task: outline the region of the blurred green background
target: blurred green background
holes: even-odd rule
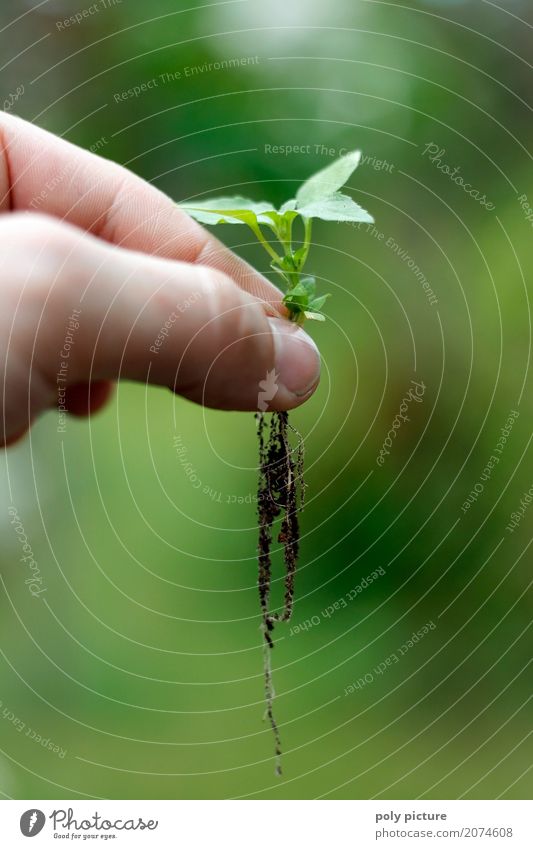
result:
[[[107,411],[88,422],[68,419],[66,434],[57,434],[57,413],[42,418],[25,441],[2,457],[0,680],[0,789],[5,797],[26,798],[416,798],[529,798],[531,793],[531,507],[513,532],[505,529],[533,481],[531,450],[530,308],[532,228],[519,198],[525,194],[533,207],[531,168],[531,3],[386,2],[243,0],[197,6],[166,0],[109,2],[67,28],[57,24],[92,4],[4,0],[0,14],[1,84],[4,99],[24,86],[11,111],[128,167],[175,198],[234,192],[279,202],[342,149],[361,148],[368,158],[349,181],[349,192],[376,218],[376,230],[319,222],[309,266],[331,292],[327,324],[311,328],[323,356],[323,380],[314,398],[290,417],[305,437],[308,491],[293,624],[316,622],[298,634],[280,626],[273,661],[285,776],[274,778],[271,731],[263,722],[262,653],[256,580],[256,441],[253,415],[205,411],[164,391],[122,384]],[[35,600],[24,584],[20,547],[6,511],[16,505],[48,590]],[[412,403],[382,468],[375,460],[413,379],[426,384],[422,403]],[[519,412],[498,462],[469,510],[461,507],[481,478],[512,410]],[[495,206],[489,210],[464,191],[423,152],[437,144],[442,159]],[[226,228],[221,237],[268,274],[262,254],[240,228]],[[323,613],[379,567],[385,572],[329,617]],[[394,663],[386,661],[429,622],[436,626]],[[117,101],[116,95],[155,78],[159,83],[139,95]],[[309,145],[309,153],[273,153],[274,146]],[[247,57],[252,61],[234,68],[214,64]],[[28,728],[65,752],[46,749]],[[420,275],[426,278],[437,299],[430,303]]]

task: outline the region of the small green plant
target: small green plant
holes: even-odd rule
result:
[[[360,151],[354,151],[346,154],[312,176],[298,189],[296,197],[287,201],[277,210],[267,202],[256,202],[243,197],[222,197],[182,204],[182,208],[200,223],[208,225],[229,224],[245,224],[250,228],[271,259],[271,267],[282,279],[286,289],[283,301],[291,319],[301,325],[306,319],[325,320],[322,310],[329,293],[316,296],[316,278],[303,274],[311,245],[313,219],[341,222],[358,222],[373,223],[374,219],[349,196],[340,191],[357,167],[361,157]],[[303,238],[297,241],[294,236],[294,225],[297,219],[301,220]],[[263,228],[279,242],[278,249],[266,236]]]
[[[272,269],[282,278],[286,290],[283,298],[290,320],[302,325],[306,319],[325,320],[322,309],[329,294],[316,295],[316,278],[302,274],[311,246],[313,218],[329,221],[373,223],[374,219],[350,197],[340,191],[360,163],[361,152],[353,151],[340,158],[308,179],[298,190],[295,197],[276,210],[268,202],[256,202],[239,196],[210,199],[180,206],[199,222],[206,225],[231,224],[245,224],[250,228],[270,257]],[[275,624],[290,621],[294,603],[294,585],[300,542],[298,513],[303,509],[305,486],[303,476],[304,447],[302,438],[290,424],[286,412],[273,412],[268,428],[262,411],[257,413],[259,451],[258,514],[258,584],[264,643],[264,679],[266,710],[265,715],[271,725],[275,743],[275,773],[281,775],[281,737],[273,712],[274,694],[271,655],[274,646],[273,633]],[[281,607],[273,606],[271,597],[272,575],[271,547],[274,539],[280,544],[285,570],[283,603]],[[300,218],[303,238],[298,243],[294,236],[294,223]],[[263,228],[279,242],[277,250],[266,236]],[[290,442],[291,436],[297,438],[297,445],[293,448]]]

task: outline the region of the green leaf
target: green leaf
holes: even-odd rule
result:
[[[295,210],[297,201],[296,198],[294,198],[287,201],[280,207],[279,214],[282,215],[286,215],[291,212]]]
[[[311,300],[309,304],[310,309],[317,312],[321,310],[326,300],[330,297],[330,293],[323,295],[318,297]]]
[[[361,156],[361,151],[352,151],[313,175],[300,187],[296,195],[298,207],[318,200],[331,195],[344,185],[359,164]]]
[[[309,303],[309,295],[307,290],[303,284],[300,281],[296,286],[292,287],[287,293],[283,299],[286,304],[295,304],[299,306],[307,307]]]
[[[374,223],[373,217],[350,197],[339,192],[338,192],[298,207],[298,212],[305,218],[317,218],[329,221]]]
[[[308,276],[300,280],[300,284],[304,287],[308,294],[310,298],[314,297],[316,289],[316,281],[314,277]]]
[[[324,322],[326,320],[324,315],[320,313],[316,313],[309,310],[305,310],[304,313],[305,317],[309,319],[320,321]]]
[[[273,213],[277,215],[276,211],[272,205],[266,202],[258,202],[239,196],[234,197],[226,197],[214,198],[182,204],[179,206],[200,223],[214,225],[222,223],[249,224],[251,220],[272,225],[272,219],[266,217],[265,213]]]

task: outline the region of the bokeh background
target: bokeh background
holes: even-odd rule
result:
[[[314,398],[290,417],[305,438],[308,492],[293,626],[312,621],[299,632],[280,626],[274,657],[276,709],[284,746],[284,778],[274,778],[271,731],[263,721],[262,651],[256,580],[256,441],[253,415],[206,411],[164,391],[123,383],[106,411],[89,422],[69,419],[63,435],[53,411],[36,424],[29,438],[1,458],[0,791],[13,798],[528,798],[531,793],[531,536],[533,509],[527,503],[517,527],[507,528],[533,482],[530,300],[533,232],[522,197],[533,207],[531,156],[531,2],[342,0],[236,0],[194,5],[182,0],[102,2],[79,23],[60,28],[58,22],[92,5],[82,0],[3,0],[0,15],[1,94],[13,112],[129,168],[177,199],[233,192],[282,202],[308,175],[345,149],[361,148],[367,158],[348,183],[351,195],[376,216],[376,230],[319,222],[309,266],[332,296],[326,324],[311,328],[323,356],[323,380]],[[7,512],[16,505],[48,590],[35,600],[25,587],[20,547]],[[413,379],[426,386],[421,403],[412,403],[382,467],[376,459]],[[262,253],[238,226],[219,235],[268,274]],[[468,195],[425,152],[429,144],[490,204]],[[482,476],[513,410],[516,414],[497,464]],[[114,95],[153,79],[159,85],[119,102]],[[380,575],[343,607],[340,601],[378,568]],[[273,152],[273,146],[310,145],[304,153]],[[424,628],[428,632],[401,656],[399,647]],[[233,68],[215,64],[245,57],[250,62]]]

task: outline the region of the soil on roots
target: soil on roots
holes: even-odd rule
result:
[[[259,524],[258,561],[258,583],[264,641],[264,674],[266,713],[274,735],[275,743],[276,774],[281,775],[281,742],[279,730],[274,716],[273,705],[275,696],[272,679],[271,653],[274,646],[273,633],[276,623],[289,621],[293,612],[295,577],[300,545],[299,523],[298,514],[304,507],[303,452],[303,442],[299,433],[289,424],[287,412],[272,413],[268,424],[264,413],[257,413],[259,449],[258,516]],[[280,611],[271,608],[272,565],[271,549],[274,533],[274,524],[280,519],[277,541],[283,547],[284,576],[284,601]],[[290,445],[292,436],[295,446]]]

